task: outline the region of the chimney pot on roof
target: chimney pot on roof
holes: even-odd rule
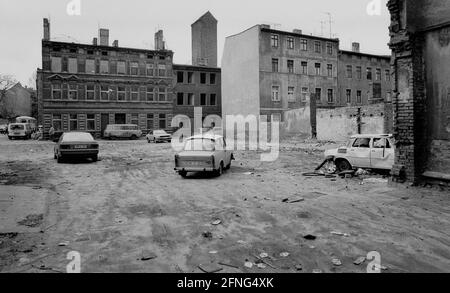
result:
[[[46,18],[43,19],[44,34],[43,39],[47,41],[51,40],[50,39],[50,23],[48,19]]]
[[[360,43],[356,42],[353,42],[352,45],[352,51],[358,53],[360,53]]]
[[[270,29],[270,25],[268,24],[261,24],[261,28],[266,29]]]
[[[109,30],[107,29],[99,29],[99,34],[100,46],[109,46]]]
[[[302,34],[302,30],[300,29],[295,29],[294,28],[293,33],[299,34]]]
[[[163,30],[159,30],[159,31],[155,33],[155,50],[165,50],[165,45],[163,33]]]
[[[93,39],[93,45],[96,46],[98,45],[98,40],[95,36]]]
[[[118,40],[114,40],[113,45],[113,47],[119,47],[119,41]]]

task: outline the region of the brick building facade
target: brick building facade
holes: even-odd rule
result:
[[[57,131],[72,131],[77,130],[90,132],[97,137],[101,136],[107,124],[137,124],[145,132],[155,129],[168,129],[172,118],[173,92],[173,51],[163,49],[157,50],[144,50],[119,47],[118,41],[114,41],[112,46],[109,45],[109,30],[100,29],[99,40],[95,37],[92,45],[50,41],[50,23],[45,18],[44,23],[44,38],[42,42],[42,69],[38,69],[37,77],[38,117],[39,123],[44,125],[45,134],[52,125]]]
[[[390,46],[392,50],[392,65],[394,73],[394,93],[393,97],[394,121],[394,133],[396,141],[396,157],[393,172],[393,181],[400,181],[407,180],[416,183],[423,181],[431,181],[448,182],[450,178],[450,69],[448,65],[450,61],[450,3],[446,0],[391,0],[387,3],[391,16],[390,36],[391,36]]]

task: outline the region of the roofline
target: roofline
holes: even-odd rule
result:
[[[311,38],[319,40],[327,41],[331,42],[335,42],[339,43],[341,41],[337,38],[328,38],[311,35],[302,34],[293,32],[279,30],[275,30],[275,29],[261,27],[261,31],[269,32],[274,33],[282,34],[286,35],[297,36],[307,38]]]
[[[201,16],[193,23],[190,25],[192,26],[198,22],[208,14],[210,14],[217,24],[218,21],[210,11],[209,10],[206,12]]]
[[[131,51],[147,53],[151,52],[153,53],[157,53],[161,54],[162,53],[170,54],[174,55],[172,50],[159,50],[143,49],[135,48],[123,47],[103,46],[99,45],[87,44],[71,42],[65,42],[46,40],[42,40],[42,45],[49,44],[56,44],[68,46],[80,46],[95,49],[118,51]]]
[[[200,66],[185,64],[173,64],[173,69],[180,68],[193,69],[197,69],[207,71],[212,71],[221,72],[221,68],[219,67]]]
[[[250,29],[254,29],[256,27],[260,27],[260,25],[258,24],[256,25],[255,25],[244,30],[240,32],[226,37],[225,39],[230,38],[241,35],[242,34],[247,33],[245,32],[252,30]]]
[[[385,59],[391,59],[391,56],[389,55],[381,55],[366,53],[361,52],[357,52],[345,50],[339,50],[340,53],[344,54],[355,55],[371,57],[375,57]]]

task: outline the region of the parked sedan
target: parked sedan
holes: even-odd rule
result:
[[[225,169],[229,169],[231,166],[231,162],[234,158],[232,152],[226,148],[226,141],[222,136],[212,135],[197,135],[187,139],[185,143],[184,150],[175,156],[175,169],[182,177],[186,177],[188,172],[212,172],[219,177],[223,173]]]
[[[335,167],[338,171],[342,171],[359,168],[391,170],[394,163],[394,143],[392,135],[384,134],[376,135],[356,135],[351,137],[346,146],[335,149],[325,151],[325,158],[334,163]]]
[[[148,143],[155,142],[153,143],[162,142],[171,142],[172,136],[163,130],[154,130],[156,131],[151,131],[146,137]]]
[[[67,133],[63,133],[54,148],[54,158],[57,159],[58,163],[61,163],[64,158],[74,157],[81,158],[91,158],[95,162],[98,160],[99,146],[98,142],[94,140],[94,139],[90,133],[82,132],[69,132]]]

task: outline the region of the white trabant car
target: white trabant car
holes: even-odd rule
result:
[[[175,155],[175,169],[182,177],[186,177],[188,172],[212,172],[219,176],[223,174],[224,170],[230,168],[232,160],[234,159],[232,151],[226,149],[226,140],[222,136],[207,134],[203,134],[190,137],[186,139],[183,151]]]
[[[388,134],[376,134],[374,135],[355,135],[350,138],[346,146],[343,146],[336,149],[332,149],[325,151],[325,158],[333,162],[337,171],[344,171],[358,168],[377,169],[391,170],[394,163],[395,147],[393,136]]]

